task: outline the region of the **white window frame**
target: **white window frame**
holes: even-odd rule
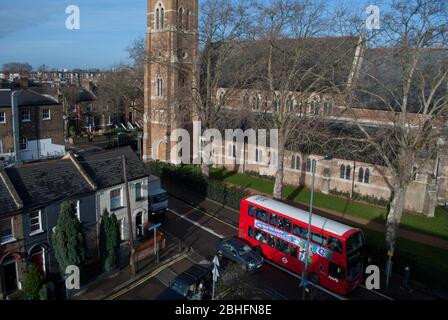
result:
[[[76,213],[75,211],[76,216],[81,223],[81,215],[80,200],[77,200],[75,205]]]
[[[123,187],[121,187],[119,188],[111,189],[109,192],[109,197],[110,207],[111,211],[119,209],[123,207],[124,206],[123,197]],[[120,192],[120,206],[116,208],[113,208],[112,205],[112,198],[111,194],[113,191],[117,191],[118,189]]]
[[[32,236],[43,232],[42,221],[42,210],[38,210],[30,213],[29,217],[30,231],[30,236]],[[38,223],[39,229],[35,230],[36,231],[31,231],[31,227],[34,225],[36,225],[36,223],[32,224],[31,221],[32,219],[36,219],[36,218],[38,219]],[[31,218],[31,214],[38,212],[38,216],[34,218]]]
[[[120,237],[120,242],[126,241],[125,240],[125,218],[119,220]]]
[[[6,112],[2,111],[0,113],[0,124],[6,124]],[[3,117],[3,121],[2,119]]]
[[[48,108],[46,108],[42,110],[42,120],[51,120],[51,110]],[[45,111],[48,111],[48,117],[45,117]]]
[[[22,109],[20,114],[21,116],[21,120],[23,123],[26,122],[30,122],[31,120],[31,110],[29,109]],[[27,118],[24,118],[25,113],[26,114],[28,115]]]
[[[16,240],[14,236],[13,218],[10,218],[9,220],[11,228],[11,237],[4,239],[0,238],[0,245],[2,245],[10,243],[17,241]],[[8,220],[6,219],[2,221],[4,223]]]

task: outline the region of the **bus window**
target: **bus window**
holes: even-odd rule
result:
[[[267,223],[269,218],[269,213],[262,209],[257,208],[256,211],[256,218],[259,220]]]
[[[344,279],[344,269],[340,266],[334,263],[330,262],[329,265],[329,275],[334,278],[341,280]]]
[[[277,239],[276,242],[276,249],[281,252],[285,254],[289,254],[289,250],[290,244],[285,241],[281,240],[282,239]]]
[[[275,238],[271,235],[269,235],[268,238],[268,245],[272,248],[276,247],[275,246]]]
[[[265,244],[267,243],[267,234],[264,232],[260,231],[256,229],[255,230],[254,235],[254,239]]]
[[[270,217],[270,224],[276,227],[277,227],[278,221],[279,220],[277,216],[275,214],[271,214]]]
[[[347,250],[347,255],[351,255],[352,253],[356,251],[362,247],[364,243],[363,234],[360,232],[358,232],[349,237],[346,242],[346,247],[347,245],[346,252]]]
[[[326,246],[327,244],[327,238],[324,236],[323,236],[320,234],[313,232],[311,236],[311,239],[313,242],[322,246]]]
[[[342,246],[342,242],[338,239],[333,237],[329,237],[328,244],[328,248],[336,252],[341,253],[343,252]]]
[[[292,245],[291,247],[290,256],[296,258],[297,258],[298,254],[298,249],[297,247]]]
[[[296,225],[293,225],[292,232],[294,235],[304,238],[308,237],[307,236],[307,229],[300,227]]]
[[[250,217],[254,217],[255,213],[255,208],[253,206],[249,206],[248,209],[248,214]]]
[[[253,238],[253,229],[250,225],[248,228],[248,237]]]
[[[278,228],[287,232],[290,232],[291,230],[291,221],[285,218],[279,218],[278,221]]]

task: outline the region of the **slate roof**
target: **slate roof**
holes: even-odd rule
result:
[[[76,158],[96,185],[98,189],[104,189],[124,183],[122,160],[122,155],[125,155],[127,163],[128,177],[128,181],[136,180],[150,175],[142,162],[138,157],[131,147],[127,147],[114,149],[105,151],[86,153],[79,153]]]
[[[21,199],[25,207],[30,208],[43,206],[53,202],[63,200],[94,191],[70,159],[62,159],[35,163],[37,164],[29,164],[19,167],[6,168],[5,170]]]
[[[59,105],[59,102],[55,99],[49,96],[40,94],[32,90],[28,89],[26,90],[22,90],[18,98],[18,106],[33,106],[54,105]],[[0,107],[11,107],[11,91],[0,91]]]
[[[312,82],[317,89],[332,83],[341,86],[345,86],[349,77],[353,63],[356,49],[359,44],[359,37],[317,37],[315,38],[291,39],[278,40],[275,44],[273,63],[274,76],[281,83],[274,83],[275,88],[280,86],[285,77],[290,74],[291,65],[299,62],[296,82],[292,85],[298,92],[301,87],[308,88]],[[269,54],[269,42],[261,40],[237,43],[233,46],[225,63],[225,68],[219,82],[220,87],[264,87],[268,89],[266,78],[268,73],[267,66],[267,58]],[[323,79],[317,83],[315,77],[303,77],[310,68],[315,73],[319,74]],[[297,52],[301,52],[299,60],[294,61]],[[248,73],[241,79],[241,70]],[[219,49],[219,43],[215,46]],[[246,69],[255,68],[250,71]]]
[[[19,207],[14,200],[12,195],[7,186],[6,183],[10,183],[10,182],[5,172],[0,169],[0,216],[4,214],[10,213],[16,211],[20,209],[20,205]]]

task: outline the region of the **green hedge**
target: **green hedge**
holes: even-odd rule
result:
[[[152,174],[160,177],[164,181],[170,181],[187,188],[208,198],[235,209],[239,209],[239,206],[242,199],[249,194],[244,188],[229,187],[222,181],[208,179],[200,173],[191,170],[191,167],[185,167],[173,165],[158,161],[150,161],[147,165],[148,171]]]

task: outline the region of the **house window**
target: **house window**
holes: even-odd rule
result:
[[[253,99],[253,109],[255,110],[259,110],[260,108],[260,100],[259,96],[255,96]]]
[[[40,210],[30,213],[30,235],[43,231],[42,227],[41,210]]]
[[[327,116],[331,116],[332,114],[332,109],[333,107],[332,102],[328,101],[325,101],[324,104],[324,114]]]
[[[43,115],[42,119],[45,120],[50,120],[51,118],[50,109],[43,109]]]
[[[142,182],[139,182],[135,184],[135,201],[139,201],[143,200],[144,196],[143,195],[143,191]]]
[[[121,192],[122,194],[122,190],[123,189],[120,188],[110,191],[110,204],[111,210],[115,210],[122,207],[123,206],[122,197]]]
[[[6,113],[4,112],[0,112],[0,122],[1,124],[5,124],[6,122]]]
[[[26,138],[21,136],[19,140],[19,144],[20,150],[26,150],[27,148],[27,140]]]
[[[311,172],[311,159],[308,158],[306,161],[306,172]]]
[[[280,110],[280,104],[278,96],[275,96],[273,100],[273,108],[274,112],[278,113]]]
[[[248,109],[249,105],[249,98],[247,94],[243,97],[243,107],[244,109]]]
[[[301,160],[299,155],[293,155],[292,157],[291,164],[291,168],[295,170],[300,170],[300,162]]]
[[[13,241],[14,239],[13,234],[12,223],[12,219],[8,219],[6,220],[0,221],[0,244],[2,244]]]
[[[118,221],[120,232],[120,240],[123,241],[124,241],[125,237],[125,219],[121,219]]]
[[[262,162],[262,150],[260,149],[256,149],[256,162]]]
[[[343,179],[350,180],[351,178],[351,166],[349,165],[345,166],[343,163],[340,167],[340,178]]]
[[[340,167],[340,178],[343,179],[345,178],[345,166],[343,163]]]
[[[293,110],[293,101],[291,97],[288,97],[287,104],[287,106],[288,112],[292,112]]]
[[[29,122],[31,119],[31,114],[29,109],[22,109],[21,112],[21,118],[22,122]]]
[[[370,182],[370,170],[367,168],[364,172],[364,183],[369,184]]]
[[[361,168],[359,168],[358,175],[358,182],[362,183],[364,180],[364,170],[361,166]]]

